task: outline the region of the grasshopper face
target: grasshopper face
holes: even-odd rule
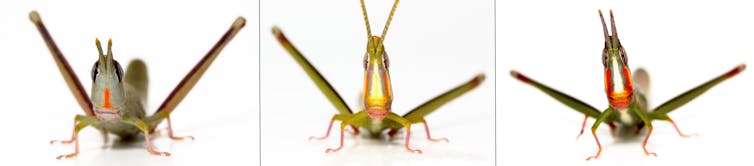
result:
[[[392,93],[389,73],[388,69],[389,61],[382,45],[380,37],[372,36],[367,45],[367,52],[364,58],[365,75],[364,88],[364,100],[366,112],[373,121],[382,121],[391,110],[392,97]]]
[[[626,110],[633,100],[633,88],[630,70],[627,63],[626,53],[618,38],[612,11],[612,9],[610,12],[612,35],[609,35],[606,24],[600,10],[600,17],[602,21],[605,40],[605,47],[602,53],[602,59],[604,68],[605,82],[605,90],[611,107],[617,110]]]
[[[113,57],[111,48],[112,42],[108,41],[108,54],[103,54],[99,40],[97,38],[96,42],[99,52],[99,59],[93,66],[91,74],[93,82],[91,96],[94,113],[99,119],[108,120],[120,119],[123,113],[125,99],[123,87],[123,83],[122,83],[124,74],[121,66]]]

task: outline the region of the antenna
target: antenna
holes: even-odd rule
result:
[[[367,34],[368,34],[367,39],[371,38],[372,35],[367,13],[365,5],[364,0],[360,0],[362,11],[364,18],[364,20],[366,24]]]
[[[618,44],[618,38],[617,31],[615,23],[613,13],[611,8],[610,10],[611,26],[612,33],[613,39],[614,44]]]
[[[610,42],[610,35],[609,37],[607,26],[604,20],[604,18],[600,9],[598,9],[599,15],[603,26],[603,30],[605,39],[605,42],[609,42],[607,44],[611,43]]]
[[[389,26],[393,17],[395,11],[399,2],[399,0],[396,0],[393,5],[390,13],[385,26],[383,30],[379,44],[380,45],[382,45],[382,43],[384,40]]]

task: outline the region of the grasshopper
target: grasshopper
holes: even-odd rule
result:
[[[167,130],[172,140],[195,139],[191,136],[178,137],[173,134],[171,123],[170,114],[187,95],[223,49],[244,26],[246,21],[243,17],[238,17],[230,28],[212,48],[190,71],[173,90],[151,117],[146,115],[146,96],[148,88],[148,78],[145,62],[139,59],[132,60],[124,72],[118,61],[113,58],[112,47],[112,40],[109,40],[107,54],[104,54],[99,39],[94,40],[99,53],[99,58],[94,64],[91,71],[92,85],[90,98],[86,96],[86,92],[78,78],[56,44],[36,11],[32,11],[29,15],[31,20],[38,30],[47,45],[58,68],[70,90],[85,114],[75,116],[73,125],[74,129],[70,140],[52,140],[51,144],[58,142],[65,144],[75,143],[75,150],[72,154],[60,155],[56,159],[77,157],[79,150],[78,131],[90,126],[100,130],[107,143],[108,137],[108,132],[116,135],[125,140],[132,140],[140,134],[145,137],[148,152],[153,155],[162,156],[170,156],[170,153],[155,151],[150,140],[150,135],[163,120],[167,120]]]
[[[336,120],[341,121],[340,130],[340,145],[336,148],[328,148],[325,153],[336,152],[343,148],[345,126],[350,125],[354,130],[355,135],[359,133],[359,127],[366,128],[373,137],[379,138],[385,130],[390,129],[388,136],[393,137],[401,128],[406,127],[405,149],[413,153],[423,153],[418,149],[412,149],[409,145],[412,124],[422,123],[426,131],[427,140],[436,141],[449,141],[445,138],[432,138],[424,117],[443,105],[478,86],[485,78],[484,74],[479,74],[469,81],[426,102],[401,116],[391,111],[392,93],[389,72],[389,60],[383,44],[387,31],[399,1],[394,2],[381,36],[372,36],[364,0],[360,0],[361,6],[367,31],[367,46],[363,61],[364,70],[363,109],[356,113],[351,110],[332,86],[320,73],[289,41],[278,27],[273,27],[272,32],[279,42],[304,70],[321,91],[335,107],[340,112],[332,117],[325,135],[321,137],[312,137],[308,139],[326,139],[329,135],[333,124]]]
[[[511,75],[518,80],[536,88],[571,108],[584,114],[584,119],[579,136],[583,134],[587,119],[591,117],[596,119],[591,129],[592,134],[598,146],[598,150],[596,154],[587,158],[586,160],[597,159],[602,151],[602,147],[596,133],[596,129],[603,123],[608,124],[613,132],[617,126],[623,129],[636,129],[636,135],[646,126],[647,133],[643,140],[642,147],[645,155],[657,156],[656,153],[647,150],[646,145],[653,130],[651,120],[664,120],[672,124],[679,135],[683,137],[691,136],[681,132],[675,123],[667,114],[684,105],[716,85],[738,74],[746,68],[745,64],[741,64],[729,71],[715,78],[681,94],[651,110],[648,105],[647,98],[649,87],[649,76],[645,69],[639,68],[632,74],[628,66],[626,53],[618,37],[612,10],[610,10],[610,18],[612,35],[608,34],[607,26],[600,9],[599,14],[602,22],[605,41],[605,46],[602,52],[602,60],[604,71],[605,90],[610,107],[601,112],[595,108],[577,99],[538,82],[514,70],[511,71]]]

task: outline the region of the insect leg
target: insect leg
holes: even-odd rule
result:
[[[427,139],[434,142],[442,141],[449,142],[448,139],[443,137],[444,138],[434,139],[432,138],[430,134],[430,131],[427,124],[426,120],[423,117],[421,120],[422,124],[423,123],[426,133]]]
[[[318,140],[322,140],[328,138],[332,128],[332,126],[335,121],[336,120],[340,120],[343,122],[348,119],[348,117],[343,115],[337,114],[332,117],[325,135],[321,137],[317,137],[313,136],[309,137],[309,140],[315,139]],[[355,130],[355,132],[358,132],[358,130]],[[355,127],[352,125],[353,128],[357,128]],[[343,123],[340,125],[344,124],[346,123]]]
[[[58,140],[54,140],[50,142],[51,144],[56,142],[60,142],[64,144],[76,143],[75,144],[75,150],[72,154],[61,155],[55,158],[59,160],[63,158],[72,158],[77,156],[79,152],[79,144],[77,135],[79,131],[88,126],[96,123],[99,121],[95,118],[84,115],[77,115],[74,119],[74,129],[71,140],[62,141]]]
[[[418,149],[413,149],[409,147],[409,143],[411,132],[411,122],[407,119],[400,116],[392,112],[389,112],[388,116],[385,118],[387,118],[394,121],[399,123],[406,127],[406,132],[405,145],[404,145],[406,149],[410,152],[415,153],[422,153],[422,151]]]
[[[598,152],[593,156],[588,157],[586,160],[597,159],[599,156],[602,150],[602,147],[597,135],[596,134],[596,130],[602,122],[608,118],[609,116],[614,110],[613,108],[608,108],[597,118],[593,125],[591,129],[591,131],[596,142],[598,146]]]
[[[348,117],[344,117],[344,119],[341,119],[342,122],[340,126],[341,131],[340,132],[340,143],[338,147],[334,149],[332,148],[328,148],[326,151],[326,153],[336,152],[342,149],[344,142],[344,135],[345,127],[350,123],[355,120],[363,119],[364,117],[368,116],[366,112],[364,111],[362,111],[357,113],[352,116]],[[336,119],[341,118],[337,115],[333,117]]]
[[[648,142],[648,140],[652,133],[653,129],[653,127],[651,123],[651,120],[644,111],[645,110],[638,109],[635,104],[631,110],[633,110],[639,117],[644,123],[648,130],[647,135],[646,135],[642,144],[642,147],[644,151],[645,155],[649,156],[650,155],[657,156],[656,153],[652,152],[650,152],[646,149],[646,145]]]
[[[148,152],[153,155],[160,156],[170,156],[171,154],[167,152],[158,152],[153,149],[153,146],[151,142],[150,131],[150,130],[144,121],[143,121],[139,119],[128,117],[124,119],[124,122],[134,125],[142,131],[145,137],[146,142],[147,144]]]

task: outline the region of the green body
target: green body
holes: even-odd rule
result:
[[[632,77],[627,65],[627,60],[625,51],[619,41],[612,12],[610,11],[612,35],[608,34],[607,27],[600,11],[600,17],[602,20],[605,38],[605,48],[603,51],[603,64],[605,68],[605,88],[610,106],[602,112],[593,107],[577,99],[538,82],[514,70],[510,72],[513,77],[540,90],[565,105],[590,117],[597,119],[592,126],[591,130],[598,145],[599,150],[595,156],[592,156],[586,159],[595,159],[599,156],[602,149],[596,134],[596,130],[600,125],[604,123],[608,124],[612,127],[617,126],[624,130],[631,129],[638,131],[644,127],[648,128],[648,132],[644,140],[643,147],[646,155],[657,155],[646,150],[646,144],[653,129],[651,120],[664,120],[673,124],[679,135],[686,137],[687,135],[682,134],[668,114],[696,98],[711,88],[728,79],[736,75],[745,69],[745,65],[742,64],[731,70],[675,97],[651,110],[647,100],[647,95],[649,91],[649,76],[646,71],[642,69],[638,69]],[[629,101],[627,105],[622,101]],[[619,96],[627,96],[631,96],[622,98]],[[632,86],[634,81],[636,86]]]
[[[153,115],[147,117],[146,112],[148,84],[148,78],[146,64],[140,60],[133,60],[124,73],[119,63],[114,59],[112,51],[112,40],[108,41],[107,51],[105,55],[98,39],[95,41],[99,52],[99,58],[93,66],[91,75],[92,83],[91,95],[87,97],[79,79],[73,71],[36,11],[33,11],[28,15],[37,28],[49,49],[63,78],[84,112],[84,115],[76,115],[74,119],[74,131],[71,140],[59,141],[66,144],[75,142],[76,151],[70,154],[58,156],[58,159],[75,157],[78,153],[78,132],[84,128],[90,126],[100,129],[107,140],[107,131],[127,140],[132,140],[142,133],[145,137],[148,150],[151,154],[166,156],[171,155],[166,152],[157,152],[153,150],[149,136],[162,121],[167,119],[169,137],[178,140],[185,138],[173,136],[169,115],[186,96],[219,54],[222,50],[245,25],[244,17],[238,17],[231,27],[213,47],[188,73],[172,91]]]
[[[366,10],[363,0],[361,2],[362,10],[366,24],[368,41],[364,61],[365,78],[364,81],[364,104],[362,109],[355,113],[350,109],[328,81],[313,66],[290,42],[278,27],[272,29],[274,35],[283,47],[304,70],[321,91],[335,107],[339,113],[333,116],[331,120],[330,125],[337,120],[342,122],[340,126],[341,132],[341,139],[340,146],[336,149],[328,149],[327,152],[337,151],[343,147],[343,131],[347,125],[351,125],[358,134],[358,128],[365,128],[373,137],[378,138],[388,129],[393,130],[388,133],[391,136],[401,129],[405,127],[407,135],[405,146],[410,152],[414,152],[421,153],[421,151],[409,148],[408,143],[412,124],[421,123],[427,128],[426,121],[424,117],[446,103],[477,87],[486,77],[482,74],[478,75],[471,80],[443,94],[432,99],[410,111],[402,116],[391,111],[392,96],[390,80],[388,72],[389,63],[385,51],[384,44],[385,36],[396,8],[399,1],[396,0],[391,11],[384,29],[381,36],[372,36]],[[330,132],[330,127],[328,131],[324,138],[328,136]],[[433,140],[429,135],[429,130],[427,134],[428,139]]]

